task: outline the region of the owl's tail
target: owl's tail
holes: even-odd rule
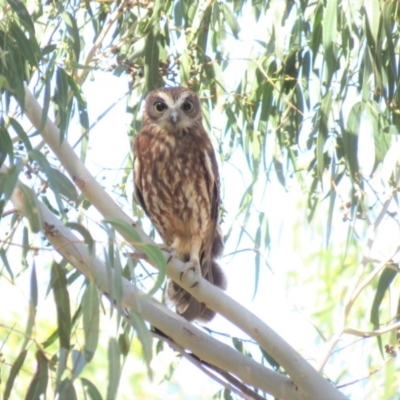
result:
[[[205,304],[198,301],[190,294],[174,282],[171,279],[168,284],[167,293],[168,298],[175,306],[177,313],[189,321],[196,320],[207,322],[213,319],[215,315],[214,311],[206,307]],[[215,285],[224,290],[226,289],[227,283],[225,275],[218,263],[214,260],[205,260],[201,266],[203,277]],[[216,251],[213,250],[213,255],[216,255]]]

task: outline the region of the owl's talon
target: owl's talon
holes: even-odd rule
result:
[[[185,264],[179,276],[181,283],[183,278],[187,275],[189,271],[193,271],[193,278],[189,279],[191,283],[190,288],[192,288],[198,285],[199,281],[199,277],[201,276],[201,269],[199,263],[196,261],[190,261],[186,263]]]

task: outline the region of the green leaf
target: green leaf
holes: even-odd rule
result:
[[[10,276],[11,281],[14,283],[14,276],[11,268],[9,263],[7,255],[3,247],[0,250],[0,258],[5,268]],[[1,271],[0,273],[1,275]]]
[[[108,223],[110,223],[113,227],[115,229],[130,243],[135,247],[138,246],[143,246],[143,243],[141,238],[139,234],[134,227],[125,222],[118,218],[113,217],[109,217],[105,219],[104,218],[103,222]]]
[[[159,269],[159,273],[157,279],[153,288],[149,291],[149,295],[154,294],[160,287],[164,281],[166,272],[166,261],[162,253],[158,247],[154,245],[150,244],[144,244],[142,241],[140,236],[137,232],[132,226],[125,222],[117,218],[110,217],[105,219],[104,218],[104,222],[109,223],[131,244],[135,247],[136,250],[140,250],[144,252],[147,257],[149,261]]]
[[[55,171],[50,165],[47,159],[39,150],[33,149],[28,152],[29,157],[31,161],[36,161],[40,166],[42,170],[45,174],[48,180],[50,186],[53,191],[59,210],[63,214],[64,212],[64,207],[60,197],[60,193],[58,185],[58,181],[55,177],[53,173]]]
[[[90,282],[86,288],[86,289],[82,299],[83,317],[83,327],[84,331],[85,343],[84,349],[86,362],[87,360],[88,364],[92,359],[96,350],[99,338],[100,310],[100,306],[99,297],[96,286]]]
[[[332,91],[328,91],[322,100],[321,104],[319,122],[318,127],[317,146],[316,150],[317,156],[317,174],[322,184],[322,176],[325,168],[324,155],[323,150],[326,140],[328,136],[329,126],[329,115],[331,110],[332,104]]]
[[[61,379],[67,366],[67,361],[69,352],[67,349],[63,348],[59,348],[58,359],[56,375],[55,383],[55,387],[58,391],[58,389],[61,383]]]
[[[10,396],[12,388],[13,388],[14,382],[25,360],[27,354],[27,350],[25,348],[18,356],[14,362],[11,368],[10,373],[6,382],[6,384],[3,396],[3,400],[7,400]]]
[[[81,373],[86,364],[86,362],[84,354],[80,351],[74,349],[71,353],[71,356],[73,364],[72,376],[72,380],[75,380]]]
[[[58,115],[60,120],[59,124],[60,134],[60,143],[62,143],[65,137],[66,131],[68,124],[68,81],[66,72],[61,68],[57,68],[56,75],[56,85],[55,102],[57,105]]]
[[[152,372],[150,368],[150,364],[153,356],[152,349],[152,336],[148,329],[142,316],[138,313],[131,309],[130,316],[131,321],[134,328],[137,334],[139,340],[142,345],[142,349],[144,358],[147,366],[150,379],[152,376]]]
[[[157,29],[153,29],[148,35],[146,39],[145,50],[145,59],[144,70],[146,86],[146,91],[148,92],[155,89],[159,87],[159,76],[158,78],[159,71],[159,49],[158,45],[159,39],[159,33]]]
[[[232,343],[235,349],[241,353],[241,354],[245,354],[246,353],[243,345],[243,341],[238,339],[237,337],[232,337]]]
[[[360,122],[364,109],[364,103],[359,102],[354,104],[352,108],[348,117],[346,127],[343,131],[343,144],[346,158],[352,179],[352,180],[356,180],[358,176],[359,171],[358,158],[358,139]]]
[[[102,400],[102,397],[99,391],[95,385],[87,379],[85,378],[80,378],[80,379],[86,395],[92,400]]]
[[[9,117],[9,121],[11,126],[20,138],[24,145],[27,151],[32,150],[32,146],[28,137],[24,130],[18,121],[11,117]]]
[[[36,233],[44,229],[44,225],[42,217],[39,212],[39,208],[36,196],[32,190],[20,182],[18,186],[20,190],[23,198],[23,204],[25,216],[27,217],[32,232]]]
[[[238,35],[240,31],[240,26],[237,21],[236,18],[231,10],[227,4],[221,2],[220,5],[223,14],[226,22],[230,28],[236,40],[237,38],[238,40]]]
[[[46,393],[48,382],[48,361],[44,354],[39,349],[36,353],[37,366],[35,374],[30,384],[26,393],[25,400],[40,400],[46,397]]]
[[[0,173],[0,198],[3,198],[6,203],[9,200],[17,184],[19,175],[23,167],[22,160],[18,159],[17,160],[16,164],[9,168],[6,173]]]
[[[71,322],[70,303],[67,287],[67,282],[64,270],[60,265],[55,262],[53,262],[51,270],[51,288],[52,288],[56,305],[58,329],[60,343],[60,347],[65,349],[68,351],[70,348]]]
[[[336,69],[336,53],[335,44],[337,33],[337,13],[338,9],[337,4],[337,0],[328,0],[326,8],[324,13],[323,24],[323,44],[325,56],[324,58],[327,66],[327,74],[326,78],[328,82],[327,85],[328,89],[333,76],[333,73]]]
[[[79,223],[70,222],[65,224],[65,226],[77,231],[78,232],[83,236],[85,244],[88,246],[89,252],[92,255],[96,254],[95,253],[95,243],[93,239],[89,230]]]
[[[148,295],[151,296],[157,292],[164,282],[166,274],[166,262],[164,257],[159,248],[154,245],[148,244],[141,247],[144,252],[148,258],[150,262],[158,268],[159,272],[155,283],[153,287],[149,290]]]
[[[9,28],[11,36],[12,36],[25,59],[27,59],[31,65],[36,67],[41,54],[40,49],[35,37],[28,39],[23,31],[15,24],[10,24]]]
[[[376,330],[380,325],[379,318],[379,309],[382,302],[385,294],[397,274],[395,270],[389,268],[385,268],[382,272],[379,278],[378,284],[371,309],[370,320]]]
[[[380,307],[386,292],[389,288],[397,274],[395,270],[389,268],[385,268],[380,275],[377,288],[372,305],[370,315],[370,320],[374,327],[374,329],[378,329],[380,326],[380,322],[379,313]],[[383,355],[382,337],[377,335],[377,339],[381,354]]]
[[[58,391],[59,396],[56,398],[59,400],[78,400],[78,399],[73,383],[71,379],[67,377],[63,380],[59,386]]]
[[[25,349],[30,342],[33,328],[35,321],[36,314],[38,301],[38,290],[35,263],[33,262],[30,281],[30,288],[29,309],[27,323],[25,331],[25,340],[22,349]]]
[[[120,353],[119,346],[115,338],[111,337],[109,341],[108,350],[108,364],[109,370],[108,375],[109,377],[107,391],[107,397],[106,395],[107,400],[112,400],[117,399],[117,395],[120,377],[121,376]]]
[[[368,104],[365,108],[366,116],[370,124],[374,139],[375,159],[375,164],[373,172],[374,172],[379,163],[383,161],[390,146],[392,141],[392,136],[386,133],[380,128],[379,119],[381,114],[376,104]]]
[[[11,139],[8,132],[5,128],[3,123],[1,123],[0,126],[0,167],[1,167],[6,159],[7,155],[9,156],[9,163],[12,164],[14,163],[13,156],[13,147]]]
[[[323,13],[324,9],[323,6],[323,2],[318,2],[314,12],[312,32],[311,35],[312,35],[311,46],[313,57],[313,65],[315,64],[316,58],[318,54],[321,43],[322,36],[322,29]]]
[[[190,70],[191,60],[186,50],[180,55],[179,62],[181,63],[179,64],[180,74],[181,84],[184,86],[188,86],[188,84],[190,77]]]
[[[26,226],[24,226],[22,234],[22,248],[21,263],[24,268],[28,268],[28,267],[27,254],[28,256],[30,246],[29,241],[29,232]]]
[[[43,130],[46,124],[47,120],[48,114],[51,98],[51,91],[52,79],[54,72],[54,68],[56,57],[55,52],[52,56],[44,74],[43,75],[44,83],[43,81],[44,88],[43,99],[42,114],[41,119],[40,130]]]
[[[276,360],[266,352],[263,348],[259,347],[260,351],[262,352],[263,356],[275,371],[276,371],[280,368],[280,364],[276,362]]]
[[[30,35],[34,36],[35,32],[34,25],[28,12],[24,4],[21,0],[7,0],[13,10],[18,16],[19,20],[21,23],[30,34]]]
[[[55,184],[57,188],[59,193],[64,196],[69,200],[75,202],[78,200],[79,195],[77,190],[75,186],[69,178],[64,174],[57,169],[51,168],[51,175],[53,180],[52,182],[53,186]]]
[[[70,40],[72,41],[75,58],[75,59],[78,63],[79,59],[80,51],[80,33],[75,19],[68,11],[64,11],[60,14],[65,23],[67,27],[68,32],[70,35]]]

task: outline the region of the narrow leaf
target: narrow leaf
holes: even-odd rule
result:
[[[318,129],[317,142],[316,153],[317,151],[317,173],[320,180],[322,183],[322,177],[325,167],[323,150],[326,140],[328,136],[329,124],[329,115],[331,110],[332,102],[332,91],[328,91],[324,97],[321,103],[319,123]]]
[[[99,391],[95,385],[87,379],[85,378],[80,378],[83,387],[86,395],[92,400],[102,400],[102,397]]]
[[[159,77],[158,79],[159,67],[159,46],[158,48],[159,35],[156,29],[153,29],[147,37],[145,47],[145,64],[144,69],[146,85],[146,91],[150,91],[156,89],[158,86]]]
[[[56,72],[56,88],[55,101],[58,107],[58,113],[60,121],[59,123],[60,135],[60,142],[62,143],[64,139],[68,123],[68,85],[67,74],[62,68],[58,68]]]
[[[14,163],[13,156],[13,145],[11,139],[7,130],[4,126],[4,123],[0,123],[0,167],[1,167],[6,159],[7,155],[9,156],[9,162],[11,165]]]
[[[90,282],[86,289],[82,299],[83,317],[83,325],[85,341],[84,351],[85,353],[85,358],[87,362],[91,361],[93,357],[97,347],[99,336],[100,308],[99,298],[96,286]]]
[[[130,314],[130,318],[133,326],[137,334],[138,338],[142,345],[142,349],[144,358],[147,366],[149,375],[152,376],[152,372],[150,368],[150,364],[153,355],[152,350],[152,336],[149,331],[142,316],[138,313],[132,310],[131,310]]]
[[[69,350],[70,346],[71,324],[70,302],[67,287],[67,282],[64,270],[60,265],[55,262],[54,261],[51,270],[51,285],[53,292],[56,305],[58,329],[60,343],[60,347]]]
[[[226,22],[230,28],[235,38],[238,39],[238,35],[240,31],[240,26],[237,21],[233,13],[227,4],[221,2],[220,4],[222,12],[224,16]]]
[[[64,209],[59,193],[58,181],[55,178],[53,174],[54,170],[50,165],[47,159],[39,150],[33,149],[28,152],[29,157],[31,161],[37,162],[40,166],[42,171],[43,171],[47,178],[50,186],[53,191],[60,212],[63,213]]]
[[[12,388],[13,388],[14,382],[25,360],[27,354],[27,350],[25,348],[18,356],[14,362],[10,371],[10,373],[8,379],[7,378],[4,394],[2,399],[7,400],[10,396]]]
[[[42,218],[43,217],[39,214],[39,210],[37,202],[36,196],[32,190],[23,184],[19,182],[19,188],[22,194],[24,201],[24,210],[25,214],[28,219],[30,226],[32,232],[36,233],[43,230],[44,224]]]
[[[71,354],[73,365],[72,375],[72,379],[75,380],[81,373],[86,364],[85,358],[84,354],[80,351],[73,349],[75,350],[72,350]]]
[[[117,395],[120,377],[121,376],[120,353],[119,347],[117,342],[115,338],[110,338],[108,348],[108,364],[109,368],[108,377],[109,377],[107,391],[107,397],[106,395],[107,400],[112,400],[117,399]]]
[[[52,181],[56,186],[60,194],[64,196],[69,200],[75,202],[78,200],[79,195],[77,190],[75,186],[69,178],[64,174],[57,169],[51,168],[51,174],[53,181]]]
[[[17,134],[23,143],[27,151],[32,150],[32,146],[28,137],[24,130],[18,121],[11,117],[9,117],[9,121],[11,126]]]
[[[46,393],[48,382],[48,361],[44,354],[39,350],[36,353],[37,365],[35,374],[30,384],[26,393],[25,400],[41,400],[42,398],[46,398]]]
[[[91,255],[93,255],[95,251],[95,243],[88,229],[87,229],[82,225],[78,223],[70,222],[71,223],[66,223],[65,226],[77,231],[78,232],[83,236],[85,244],[88,246],[89,251]]]
[[[61,383],[58,389],[58,394],[60,395],[56,398],[59,400],[78,400],[78,399],[73,383],[71,379],[67,377]]]
[[[19,19],[23,26],[27,29],[30,34],[34,36],[35,31],[34,29],[34,25],[29,14],[29,13],[24,4],[21,0],[7,0],[7,1],[10,5],[15,13],[17,14]]]
[[[355,180],[357,176],[359,171],[358,158],[358,143],[359,127],[361,118],[364,108],[364,104],[358,101],[352,108],[349,115],[347,122],[346,127],[343,131],[343,142],[346,160],[347,161],[352,179]]]
[[[25,340],[22,348],[25,349],[27,345],[30,341],[35,320],[38,301],[38,290],[35,263],[33,262],[30,281],[30,290],[29,309],[27,323],[25,331]]]

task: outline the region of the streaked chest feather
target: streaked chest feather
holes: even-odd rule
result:
[[[169,137],[165,141],[154,137],[149,144],[146,154],[139,155],[143,173],[141,182],[143,198],[150,215],[155,214],[159,216],[157,225],[159,230],[164,232],[168,237],[167,231],[186,231],[189,223],[195,229],[206,230],[210,220],[212,189],[214,183],[210,158],[205,149],[187,140],[178,140],[173,137]]]

